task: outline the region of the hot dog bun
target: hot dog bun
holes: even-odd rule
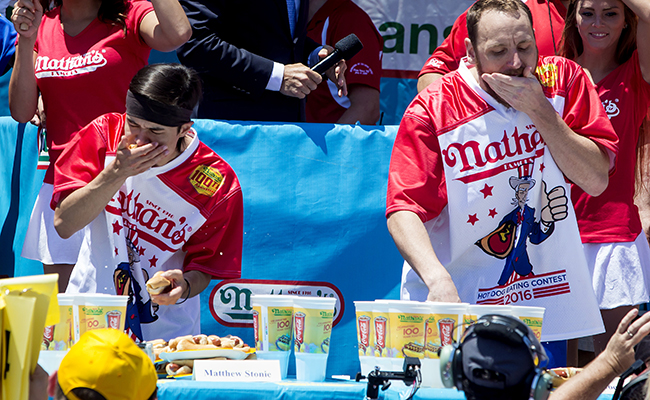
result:
[[[582,368],[564,367],[566,368],[555,368],[548,371],[552,378],[552,384],[555,389],[565,382],[570,378],[574,376],[578,373],[582,371]]]
[[[161,294],[171,288],[171,282],[167,279],[161,276],[164,271],[157,271],[146,283],[146,288],[149,293],[153,295]]]

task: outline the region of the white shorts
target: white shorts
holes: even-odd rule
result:
[[[39,261],[46,265],[53,264],[76,264],[83,238],[83,230],[78,231],[74,235],[67,239],[62,239],[56,231],[53,224],[54,216],[54,212],[50,206],[54,185],[43,183],[35,203],[30,220],[21,255],[22,257]]]
[[[634,242],[608,243],[584,243],[583,247],[592,278],[592,283],[600,309],[611,309],[621,306],[637,305],[648,302],[650,297],[650,248],[643,230]]]

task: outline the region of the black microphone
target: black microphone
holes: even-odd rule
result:
[[[343,59],[348,60],[351,58],[363,48],[363,44],[353,32],[336,43],[335,50],[311,68],[314,71],[322,75],[333,66]]]

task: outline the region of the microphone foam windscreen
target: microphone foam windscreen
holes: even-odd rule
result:
[[[363,47],[363,45],[356,35],[353,33],[338,41],[335,45],[335,49],[342,53],[342,58],[348,60],[361,50]]]

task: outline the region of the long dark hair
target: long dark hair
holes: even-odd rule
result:
[[[580,0],[571,0],[567,10],[560,48],[560,55],[569,59],[574,60],[583,53],[584,49],[581,37],[576,24],[576,19]],[[636,43],[637,17],[631,9],[621,1],[624,7],[624,16],[627,27],[624,28],[619,39],[615,55],[617,64],[622,64],[630,58],[636,48]]]
[[[102,22],[120,26],[126,35],[126,25],[125,21],[127,13],[127,0],[102,0],[98,13],[98,19]],[[48,11],[62,5],[62,0],[40,0],[44,10]]]

